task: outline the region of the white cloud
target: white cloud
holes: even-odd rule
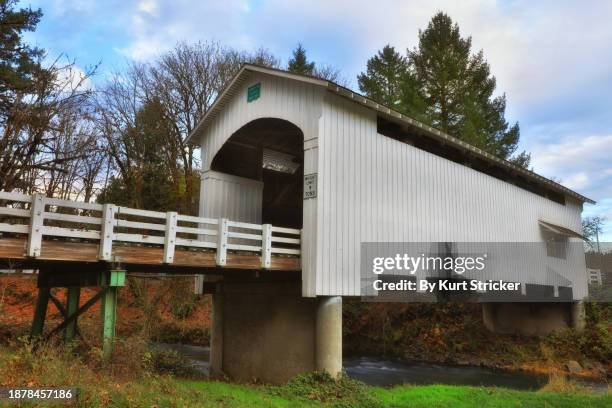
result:
[[[585,172],[580,172],[573,174],[565,180],[562,183],[571,189],[578,190],[583,189],[589,185],[590,179],[589,175]]]
[[[148,60],[166,51],[181,41],[194,42],[199,40],[214,39],[222,41],[228,45],[243,46],[243,30],[248,27],[241,23],[242,16],[248,13],[248,8],[243,0],[228,0],[221,2],[194,2],[186,0],[164,1],[141,0],[138,4],[125,19],[126,29],[129,40],[127,45],[118,49],[122,54],[132,59],[139,60]]]
[[[419,29],[425,28],[432,15],[439,10],[447,11],[459,25],[464,36],[472,35],[474,50],[483,49],[498,80],[498,92],[508,92],[510,116],[519,118],[537,108],[546,109],[552,101],[569,100],[584,88],[608,77],[612,63],[612,30],[607,29],[612,12],[612,2],[597,1],[586,7],[581,3],[551,0],[538,2],[523,0],[504,2],[493,0],[466,0],[459,2],[448,0],[379,1],[321,0],[299,1],[271,0],[267,1],[229,0],[223,2],[175,0],[139,0],[134,8],[127,2],[123,10],[131,15],[125,23],[129,43],[121,49],[124,54],[134,59],[146,59],[166,50],[181,40],[215,39],[229,45],[251,47],[263,45],[286,56],[297,42],[302,41],[318,59],[342,68],[346,76],[352,79],[365,67],[366,60],[385,44],[390,43],[401,50],[416,46]]]
[[[82,68],[76,65],[70,65],[58,71],[57,81],[60,86],[65,87],[66,91],[79,89],[80,90],[90,90],[94,89],[94,85],[90,79]]]
[[[241,48],[265,47],[286,60],[295,45],[302,41],[312,59],[340,67],[344,76],[354,81],[357,74],[365,69],[367,59],[389,42],[401,51],[417,45],[419,29],[425,28],[430,18],[439,10],[447,12],[459,25],[463,36],[472,36],[474,50],[482,49],[498,82],[498,92],[508,93],[508,119],[521,121],[522,147],[531,151],[535,170],[543,175],[562,179],[566,185],[602,203],[595,207],[586,207],[588,211],[612,212],[612,169],[609,164],[612,153],[612,119],[608,111],[612,98],[612,30],[608,27],[612,14],[612,2],[601,0],[586,4],[564,0],[544,0],[537,2],[525,0],[465,0],[460,2],[449,0],[373,1],[345,0],[312,0],[308,1],[260,0],[191,1],[187,0],[111,0],[95,3],[91,0],[52,0],[49,7],[40,0],[42,10],[71,17],[77,11],[92,20],[92,26],[104,20],[116,37],[108,43],[123,55],[136,60],[148,60],[169,49],[180,41],[217,40],[226,45]]]
[[[612,151],[612,134],[600,136],[576,137],[569,137],[555,143],[532,144],[532,163],[536,171],[548,177],[560,177],[568,187],[581,190],[602,189],[598,194],[605,198],[608,193],[612,198],[612,173],[609,168]]]
[[[65,13],[84,12],[93,11],[95,0],[53,0],[49,2],[35,0],[33,3],[32,8],[41,7],[45,13],[45,14],[50,11],[53,15],[60,16],[67,14]]]
[[[157,5],[156,1],[152,0],[141,0],[138,5],[138,9],[144,13],[153,14],[155,13],[157,9]]]

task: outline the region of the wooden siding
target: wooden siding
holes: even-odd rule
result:
[[[564,206],[508,183],[377,133],[376,112],[315,85],[259,73],[252,73],[241,84],[205,128],[200,139],[203,171],[209,170],[211,162],[226,141],[241,127],[258,118],[277,118],[286,120],[298,126],[304,134],[304,174],[317,174],[317,198],[304,200],[302,240],[302,292],[304,296],[331,295],[360,296],[360,242],[544,242],[538,221],[542,219],[580,231],[582,204],[570,198]],[[565,275],[574,283],[574,296],[579,299],[586,291],[583,250],[570,250]],[[525,267],[520,281],[524,283],[562,284],[563,280],[552,282],[543,274],[533,274]],[[246,98],[247,87],[261,82],[261,98],[249,103]],[[499,276],[512,281],[511,271],[519,265],[507,263],[498,272]],[[208,193],[203,180],[202,198]],[[546,268],[545,264],[534,265],[530,268]]]
[[[263,183],[259,181],[212,171],[203,173],[201,184],[200,207],[199,216],[209,218],[226,218],[238,221],[259,224],[261,224]]]
[[[582,205],[570,199],[564,206],[503,181],[377,133],[375,113],[348,100],[329,93],[324,100],[318,143],[319,148],[318,179],[319,184],[316,295],[360,295],[360,242],[543,242],[543,236],[537,220],[542,219],[580,231]],[[574,283],[574,296],[579,297],[585,293],[584,260],[582,249],[568,253],[571,279]],[[514,276],[503,275],[506,280]]]
[[[287,120],[300,128],[304,136],[305,149],[304,156],[304,174],[316,173],[318,160],[317,141],[324,89],[310,83],[299,83],[290,79],[262,74],[253,73],[241,85],[202,133],[200,141],[203,171],[209,171],[213,159],[227,140],[239,129],[253,120],[264,118],[275,118]],[[302,252],[308,255],[302,257],[303,296],[315,296],[315,254],[317,218],[317,198],[304,201],[303,213],[304,211],[302,234]],[[247,88],[257,83],[261,83],[261,97],[255,101],[247,102],[246,94]],[[204,180],[201,191],[201,198],[208,194]],[[204,211],[202,201],[200,202],[200,213]]]

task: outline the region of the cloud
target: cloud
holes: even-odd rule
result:
[[[612,215],[612,169],[610,163],[612,148],[612,116],[608,113],[612,100],[612,31],[608,28],[612,13],[612,2],[603,0],[589,2],[588,6],[569,0],[544,0],[536,2],[525,0],[416,0],[406,1],[312,0],[308,1],[262,0],[191,1],[186,0],[32,0],[34,7],[41,6],[45,14],[42,25],[47,24],[45,35],[49,42],[43,47],[79,57],[83,54],[94,65],[104,54],[106,67],[126,58],[147,61],[172,47],[179,41],[217,40],[224,45],[247,49],[263,46],[286,60],[297,43],[302,42],[313,60],[338,67],[355,88],[355,76],[365,69],[366,61],[388,42],[402,52],[417,45],[419,32],[437,11],[445,11],[459,24],[463,36],[471,36],[474,50],[482,49],[497,80],[497,92],[508,94],[507,118],[521,123],[521,148],[531,151],[535,170],[546,176],[561,178],[566,185],[598,201],[598,205],[585,207],[588,214],[600,212]]]
[[[64,88],[68,92],[75,90],[85,91],[86,90],[92,90],[95,88],[90,78],[82,68],[74,64],[73,64],[60,68],[57,73],[57,82],[59,86]]]
[[[597,199],[612,197],[612,172],[610,168],[610,157],[612,150],[612,134],[598,136],[576,137],[568,137],[556,143],[545,143],[532,145],[532,164],[537,172],[549,177],[557,177],[561,179],[563,184],[570,188],[591,193]]]
[[[138,6],[138,10],[145,13],[150,14],[154,14],[157,9],[157,5],[156,1],[152,0],[143,0],[139,2]]]
[[[116,48],[120,53],[132,59],[142,61],[151,59],[168,50],[178,42],[184,41],[191,42],[210,39],[221,40],[227,45],[236,46],[244,46],[242,16],[249,11],[242,0],[226,0],[222,2],[194,2],[186,0],[166,1],[141,0],[125,18],[128,41],[126,46]]]
[[[564,138],[556,143],[548,141],[540,144],[535,143],[532,147],[532,163],[536,171],[544,176],[560,178],[562,184],[583,194],[597,201],[596,205],[585,205],[584,216],[598,216],[608,218],[604,230],[604,238],[612,243],[612,171],[610,167],[612,152],[612,134],[581,137],[573,136]]]

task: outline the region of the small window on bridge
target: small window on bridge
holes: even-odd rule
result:
[[[543,232],[546,243],[547,256],[562,259],[566,259],[567,245],[568,241],[568,237],[565,235],[556,233],[549,230],[544,229]]]

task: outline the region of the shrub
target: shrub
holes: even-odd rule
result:
[[[153,329],[152,337],[156,342],[171,343],[181,343],[205,346],[209,344],[210,336],[210,331],[208,327],[201,326],[191,327],[193,326],[179,324],[171,321],[160,323]]]
[[[159,348],[153,348],[148,355],[150,367],[154,372],[161,374],[169,374],[182,377],[197,377],[201,375],[190,362],[185,357],[175,350]]]
[[[332,378],[327,372],[313,372],[311,373],[299,375],[290,380],[286,385],[269,387],[269,391],[273,394],[290,398],[302,398],[328,404],[334,407],[351,408],[363,407],[374,408],[378,407],[382,405],[372,394],[365,384],[349,378],[343,374],[337,379]]]
[[[186,319],[190,317],[196,309],[196,305],[193,300],[189,300],[183,301],[173,300],[171,303],[171,312],[176,318],[181,319]]]

